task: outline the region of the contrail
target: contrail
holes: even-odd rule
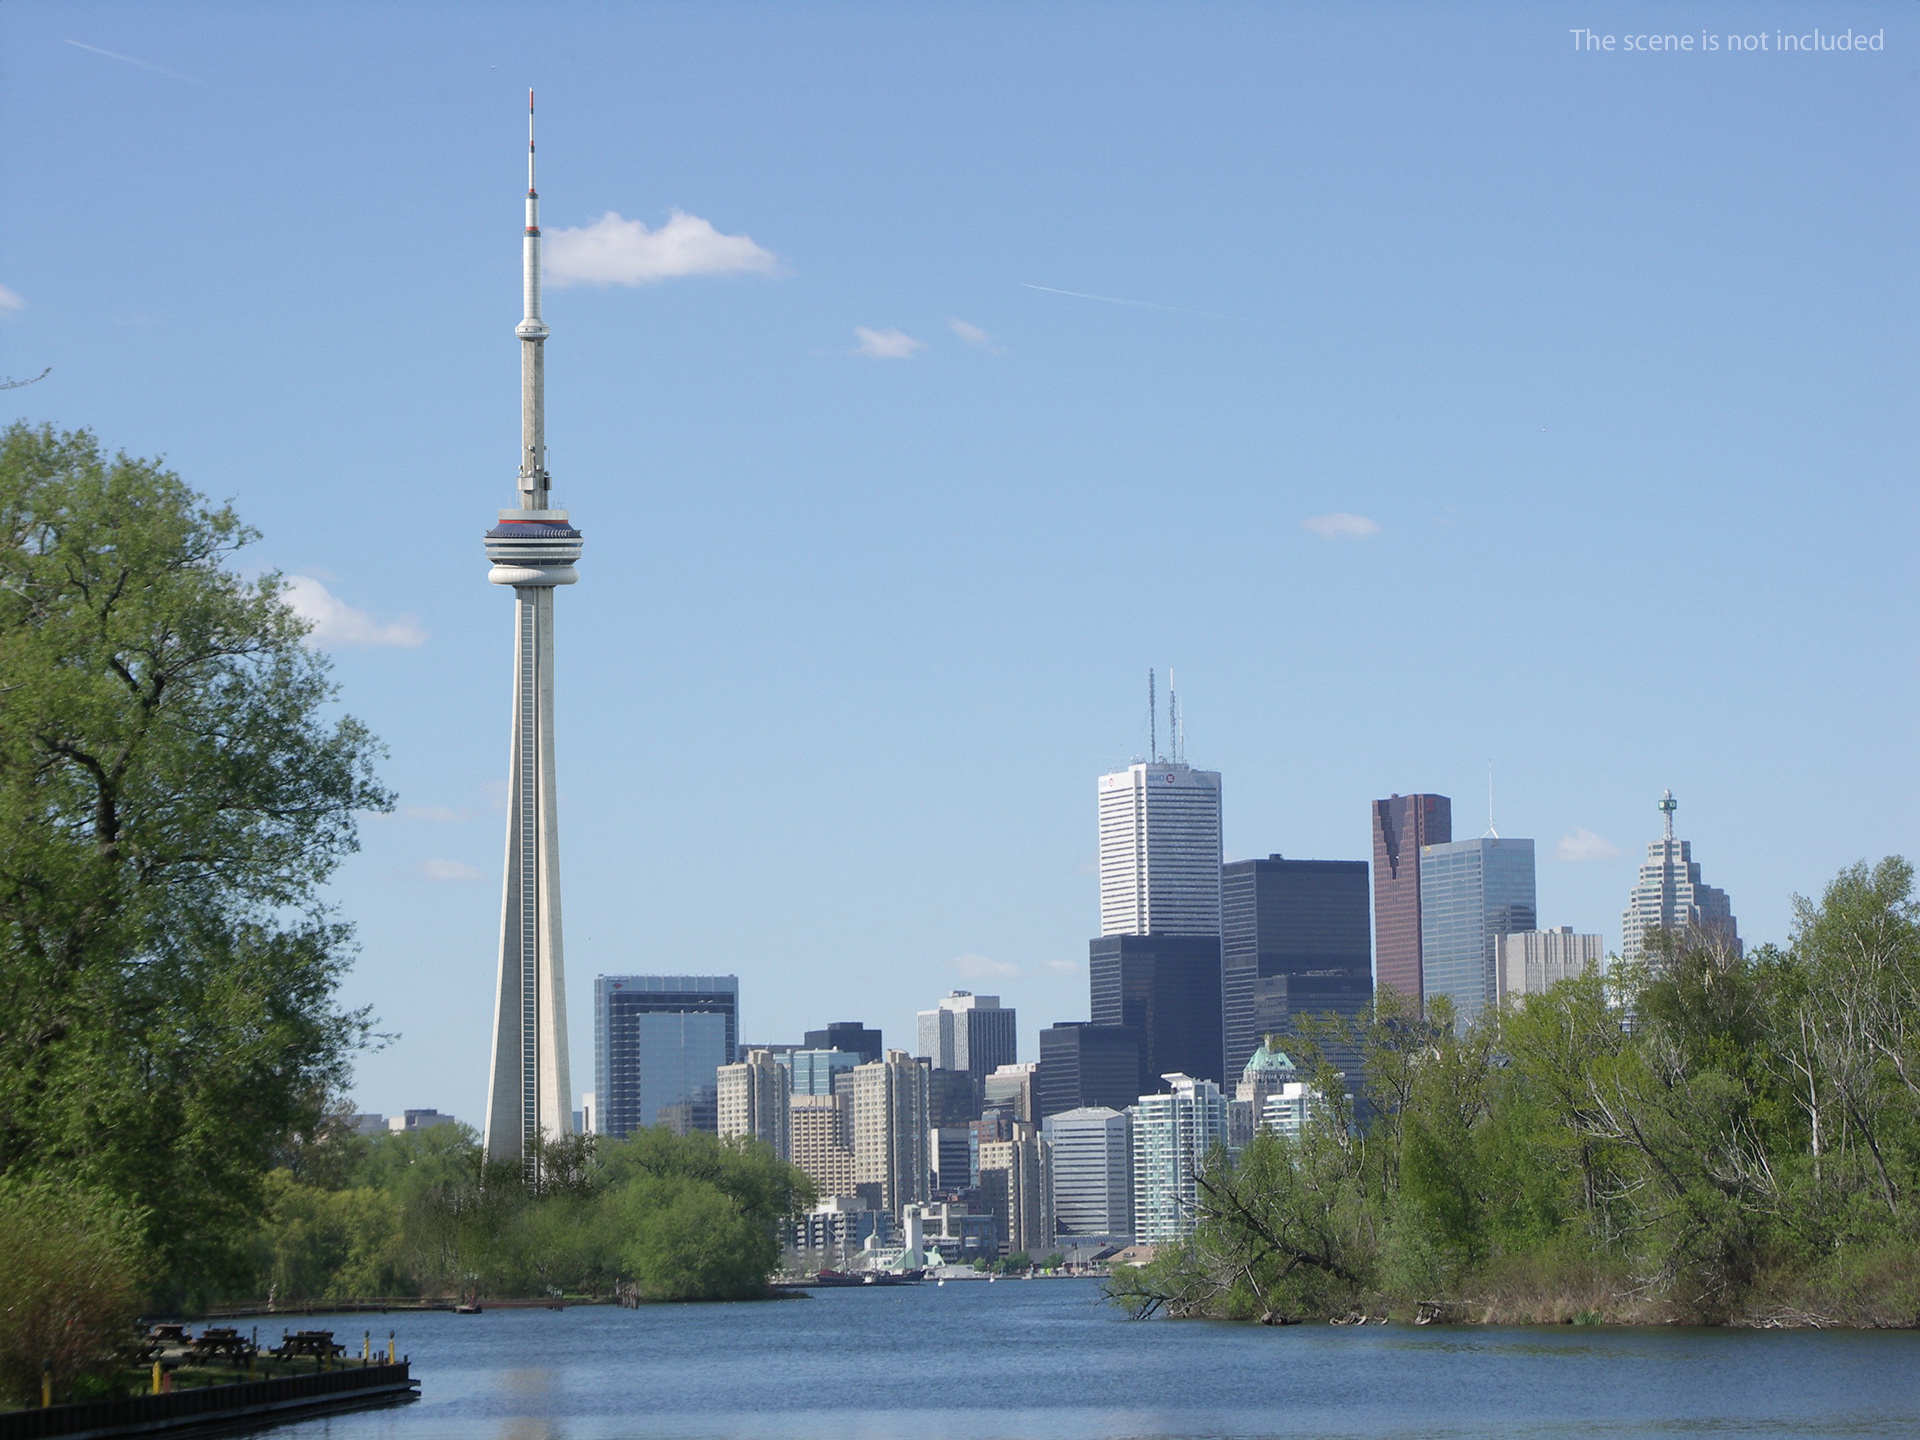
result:
[[[1020,282],[1024,288],[1075,298],[1080,298],[1138,308],[1145,308],[1212,318],[1229,318],[1201,311],[1155,303],[1072,291],[1024,282]]]
[[[77,48],[157,73],[192,83],[201,83],[192,77],[156,64],[133,57],[83,43],[66,37],[63,42]]]

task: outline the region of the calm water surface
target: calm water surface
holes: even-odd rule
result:
[[[395,1329],[423,1384],[420,1403],[283,1428],[275,1440],[596,1440],[630,1437],[767,1437],[818,1440],[1184,1440],[1188,1437],[1565,1437],[1920,1436],[1920,1334],[1666,1330],[1260,1327],[1191,1322],[1131,1322],[1100,1301],[1098,1282],[1060,1280],[817,1292],[813,1299],[753,1304],[344,1317],[311,1321],[357,1339],[370,1324]]]

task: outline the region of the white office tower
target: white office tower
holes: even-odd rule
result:
[[[791,1073],[777,1063],[771,1050],[753,1049],[742,1062],[717,1068],[717,1127],[720,1138],[745,1137],[766,1144],[780,1160],[790,1159],[790,1123]]]
[[[1742,948],[1727,892],[1702,883],[1700,866],[1691,860],[1690,843],[1674,839],[1673,816],[1678,804],[1669,789],[1658,804],[1663,816],[1663,839],[1652,843],[1622,919],[1621,960],[1631,963],[1646,959],[1653,934],[1662,931],[1673,932],[1684,945],[1722,945],[1737,956]]]
[[[1041,1124],[1042,1134],[1052,1149],[1054,1223],[1058,1236],[1130,1240],[1134,1233],[1132,1194],[1132,1156],[1130,1123],[1126,1113],[1103,1107],[1085,1107],[1049,1115]]]
[[[1001,1223],[1001,1235],[1005,1254],[1025,1253],[1036,1261],[1044,1257],[1054,1245],[1052,1149],[1031,1123],[1015,1122],[1011,1139],[981,1142],[979,1149],[979,1188],[985,1193],[989,1205]]]
[[[1227,1139],[1226,1101],[1214,1083],[1175,1073],[1162,1076],[1172,1093],[1142,1096],[1129,1112],[1133,1121],[1135,1237],[1140,1244],[1156,1244],[1182,1240],[1194,1232],[1198,1202],[1197,1178],[1214,1146],[1224,1146]]]
[[[485,1145],[488,1160],[519,1162],[532,1173],[540,1142],[569,1134],[572,1105],[564,986],[554,750],[554,587],[575,583],[583,540],[564,510],[552,508],[544,442],[544,343],[549,333],[540,314],[541,264],[530,94],[528,184],[523,251],[523,318],[515,332],[521,343],[521,451],[516,508],[499,511],[499,523],[484,537],[492,584],[513,587],[515,619],[512,725],[503,908]]]
[[[1125,770],[1100,776],[1098,787],[1100,918],[1102,935],[1219,935],[1221,931],[1221,775],[1217,772],[1195,770],[1181,762],[1136,763]]]
[[[1513,932],[1498,937],[1500,999],[1505,1000],[1544,993],[1554,984],[1591,973],[1605,973],[1604,939],[1599,934],[1575,934],[1569,926],[1551,930]]]
[[[903,1050],[889,1049],[882,1061],[856,1066],[852,1073],[852,1141],[855,1190],[866,1195],[873,1208],[897,1217],[905,1205],[926,1200],[931,1166],[928,1150],[930,1089],[926,1067]]]
[[[930,1060],[934,1069],[966,1071],[980,1078],[1017,1059],[1016,1012],[1002,1007],[998,997],[957,990],[942,999],[934,1010],[917,1012],[917,1055]]]

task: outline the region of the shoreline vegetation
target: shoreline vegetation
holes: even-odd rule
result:
[[[1456,1026],[1444,999],[1420,1013],[1389,991],[1359,1021],[1308,1020],[1288,1043],[1326,1100],[1295,1142],[1263,1132],[1235,1160],[1216,1152],[1197,1181],[1196,1234],[1137,1268],[1116,1267],[1107,1294],[1134,1314],[1300,1323],[1669,1324],[1786,1327],[1913,1328],[1920,1323],[1920,924],[1909,862],[1892,857],[1842,871],[1817,903],[1797,898],[1791,944],[1738,955],[1666,934],[1646,964],[1567,982]],[[1363,1058],[1358,1099],[1326,1058],[1330,1042]]]

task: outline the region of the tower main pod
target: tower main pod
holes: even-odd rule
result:
[[[492,583],[513,587],[515,619],[512,739],[501,938],[485,1143],[486,1159],[535,1166],[538,1142],[571,1134],[571,1089],[566,1021],[553,728],[555,587],[575,583],[583,539],[563,510],[551,508],[544,442],[544,343],[550,332],[540,317],[540,246],[530,93],[528,179],[523,257],[524,316],[515,332],[522,345],[522,445],[517,508],[501,510],[485,541]]]

